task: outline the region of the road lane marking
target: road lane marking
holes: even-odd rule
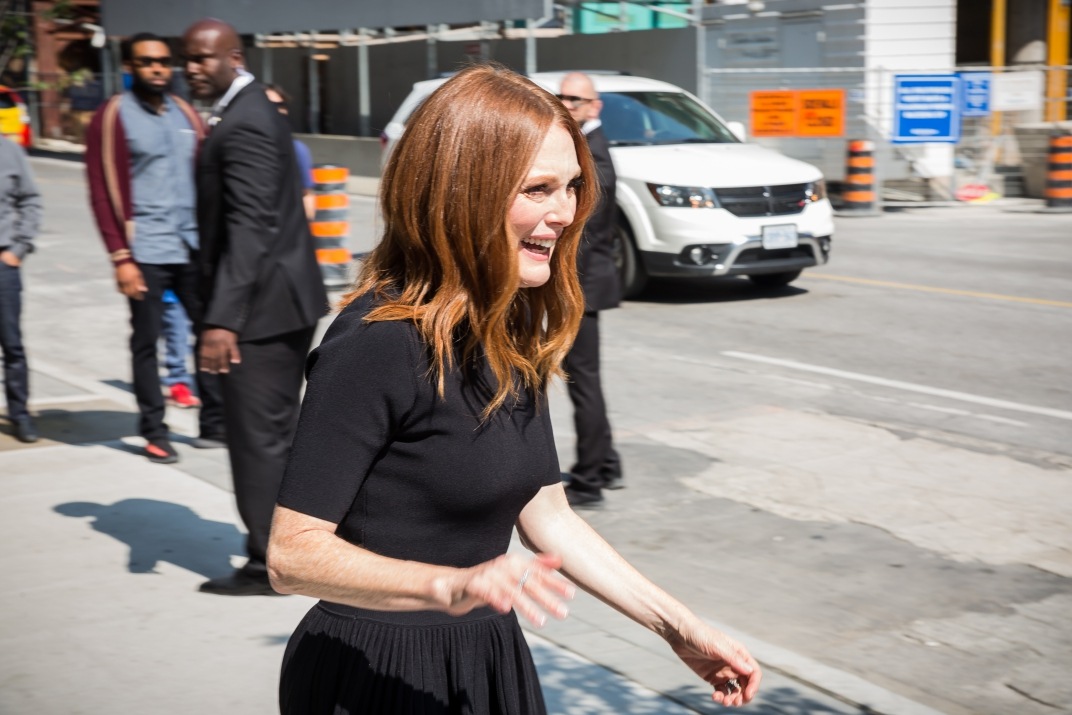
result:
[[[722,351],[723,356],[767,364],[855,381],[977,404],[1013,411],[1023,412],[1072,421],[1072,412],[1068,411],[1019,403],[961,392],[841,370],[776,358],[734,351]]]
[[[807,273],[805,278],[836,281],[866,285],[884,287],[978,298],[1065,308],[1072,308],[1072,302],[998,294],[974,291],[920,285],[854,277],[825,274]]]
[[[1016,427],[1029,427],[1030,425],[1020,421],[992,415],[972,412],[968,410],[944,407],[922,403],[914,402],[907,402],[908,405],[916,408],[964,417],[970,417],[985,420]]]

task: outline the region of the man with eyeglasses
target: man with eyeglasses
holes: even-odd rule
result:
[[[586,135],[599,177],[601,201],[586,224],[577,255],[579,277],[585,298],[585,311],[576,340],[564,363],[569,379],[567,385],[574,411],[577,459],[570,471],[565,493],[573,507],[594,507],[603,504],[603,489],[620,489],[623,485],[620,457],[614,448],[600,377],[599,311],[617,307],[620,301],[621,289],[613,254],[613,244],[617,210],[615,200],[616,175],[609,150],[609,143],[602,130],[599,118],[602,103],[590,77],[574,71],[563,78],[558,96]]]
[[[118,291],[128,299],[131,313],[131,347],[134,389],[140,414],[139,433],[147,441],[143,452],[150,462],[167,464],[179,461],[164,420],[165,402],[161,391],[157,350],[164,308],[163,293],[172,290],[199,334],[204,310],[198,294],[199,276],[196,259],[199,247],[195,194],[195,157],[205,130],[199,116],[186,102],[171,93],[172,58],[168,43],[154,34],[142,33],[130,39],[128,64],[133,78],[132,89],[110,99],[96,112],[87,130],[85,159],[92,210],[113,267]],[[197,384],[201,399],[200,436],[193,445],[205,448],[225,446],[221,391],[217,377],[198,372]]]

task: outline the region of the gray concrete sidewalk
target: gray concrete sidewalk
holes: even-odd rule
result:
[[[5,615],[0,641],[0,669],[4,674],[0,697],[0,713],[58,713],[266,713],[274,711],[279,662],[290,632],[313,601],[301,597],[236,599],[207,596],[195,591],[200,580],[227,572],[242,552],[242,536],[236,527],[231,495],[176,468],[148,464],[125,440],[83,444],[59,444],[0,452],[0,468],[4,475],[0,552],[8,585],[0,597],[0,607]],[[658,694],[533,635],[532,643],[552,713],[688,713]]]
[[[302,597],[229,599],[198,594],[196,585],[241,563],[242,539],[231,495],[225,451],[194,449],[184,441],[195,434],[194,412],[169,409],[168,417],[182,460],[172,467],[149,464],[140,454],[140,440],[130,435],[135,413],[133,399],[120,382],[110,386],[62,374],[40,362],[34,372],[34,407],[44,439],[35,446],[23,445],[0,433],[0,469],[5,487],[0,502],[0,560],[10,587],[0,594],[4,623],[0,631],[0,712],[23,713],[231,712],[236,714],[273,712],[279,664],[288,635],[312,602]],[[716,711],[703,684],[672,657],[661,640],[584,594],[573,605],[571,618],[529,635],[551,713],[684,713]],[[865,712],[805,684],[768,669],[762,698],[749,709],[762,715]],[[602,666],[575,653],[594,650],[606,658]],[[898,702],[885,712],[927,712]]]
[[[83,441],[85,437],[104,436],[132,417],[130,406],[110,397],[108,387],[93,394],[43,374],[34,382],[46,392],[38,403],[44,443],[27,448],[0,434],[0,470],[5,488],[0,499],[0,557],[8,587],[0,596],[0,609],[5,615],[0,634],[0,713],[159,713],[226,712],[238,715],[273,712],[280,660],[289,633],[313,602],[306,598],[222,598],[196,593],[196,584],[241,563],[242,536],[237,527],[232,495],[209,482],[224,481],[226,466],[223,451],[200,451],[178,442],[183,461],[177,466],[153,465],[140,456],[136,439],[127,437]],[[529,634],[551,713],[688,713],[690,709],[535,634]],[[775,700],[820,703],[828,700],[786,683],[769,688]],[[765,707],[755,712],[852,712],[823,706],[821,710]],[[679,696],[675,700],[704,699],[702,687]]]

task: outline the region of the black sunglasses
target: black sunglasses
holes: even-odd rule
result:
[[[139,68],[150,68],[156,65],[158,65],[163,68],[167,68],[171,66],[172,60],[171,56],[159,57],[140,56],[133,58],[132,63]]]
[[[595,98],[589,98],[570,95],[557,94],[556,97],[564,102],[569,102],[573,104],[583,104],[588,102],[595,101]]]

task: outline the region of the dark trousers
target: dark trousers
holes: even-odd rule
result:
[[[315,327],[262,340],[239,343],[241,362],[230,367],[230,372],[223,375],[225,424],[236,499],[239,513],[248,532],[247,547],[250,570],[266,569],[266,553],[271,519],[297,423],[305,361],[310,348]]]
[[[168,428],[164,421],[165,403],[161,388],[158,355],[158,340],[161,334],[164,305],[162,299],[165,290],[171,289],[183,306],[192,323],[198,342],[202,327],[203,309],[198,293],[198,275],[196,259],[192,258],[190,263],[158,265],[152,264],[139,264],[148,293],[140,300],[129,299],[132,331],[130,340],[134,390],[140,414],[139,434],[147,440],[167,438]],[[198,393],[202,402],[199,415],[201,437],[219,437],[223,435],[222,389],[218,377],[197,371],[196,378]]]
[[[621,476],[620,459],[612,444],[612,435],[601,385],[600,370],[599,324],[597,311],[585,311],[575,343],[563,363],[569,378],[567,384],[568,392],[574,408],[574,420],[577,444],[577,460],[570,472],[573,476],[570,483],[574,488],[589,491],[598,491],[612,479]]]
[[[3,356],[4,378],[8,417],[13,421],[27,415],[27,405],[29,389],[29,378],[27,360],[21,337],[20,317],[21,313],[21,294],[22,286],[20,269],[0,262],[0,348]]]

